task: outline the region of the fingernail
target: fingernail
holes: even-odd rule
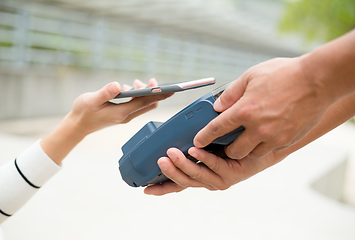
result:
[[[113,83],[109,86],[109,91],[113,94],[117,94],[119,93],[119,89],[120,89],[119,83],[115,82]]]
[[[173,163],[174,162],[177,160],[177,156],[173,153],[172,152],[169,156]]]
[[[202,148],[202,144],[200,143],[196,140],[194,140],[194,146],[198,148]]]
[[[158,162],[158,164],[161,170],[164,171],[168,169],[168,165],[166,163],[162,163]]]
[[[214,110],[218,112],[219,112],[222,106],[221,103],[220,98],[218,98],[215,102],[213,108],[214,106]]]
[[[197,158],[197,156],[196,152],[193,152],[189,154],[191,155],[191,156],[195,158]]]

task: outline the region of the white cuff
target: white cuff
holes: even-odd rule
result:
[[[56,164],[43,150],[40,145],[40,140],[39,140],[24,152],[18,156],[16,162],[19,169],[29,182],[34,185],[40,187],[56,173],[62,168]]]
[[[0,208],[1,212],[0,224],[6,216],[10,216],[13,214],[28,201],[45,182],[62,168],[52,161],[44,152],[39,144],[40,139],[24,152],[19,155],[17,159],[9,162],[0,168]]]

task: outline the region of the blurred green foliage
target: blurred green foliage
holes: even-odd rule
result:
[[[279,27],[280,32],[287,33],[297,32],[304,36],[307,42],[317,41],[321,41],[323,42],[332,40],[355,28],[355,0],[299,0],[295,1],[290,1],[286,2],[286,9],[282,18],[281,19]]]

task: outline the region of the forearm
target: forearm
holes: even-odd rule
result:
[[[62,161],[69,152],[88,134],[80,128],[76,119],[71,112],[64,118],[57,128],[42,140],[35,143],[23,153],[18,156],[15,160],[9,162],[0,168],[0,224],[13,214],[20,208],[37,192],[39,188],[59,170]]]
[[[79,125],[75,119],[70,112],[61,122],[50,134],[43,138],[40,144],[43,150],[56,164],[60,165],[62,161],[69,153],[87,134],[87,133],[82,130]]]
[[[18,156],[15,160],[11,161],[0,167],[0,224],[12,215],[28,201],[38,190],[41,186],[57,172],[60,170],[60,167],[50,159],[42,149],[38,140],[24,152]]]
[[[355,94],[351,94],[353,95],[348,96],[337,101],[329,107],[318,125],[309,132],[305,137],[295,144],[284,150],[279,152],[275,153],[276,158],[281,160],[283,159],[292,153],[296,151],[322,136],[348,120],[354,116],[355,116]]]
[[[0,224],[12,215],[28,201],[38,190],[41,186],[57,172],[58,172],[62,161],[65,157],[86,135],[83,131],[79,131],[80,129],[70,112],[62,121],[57,128],[42,140],[35,143],[23,153],[18,156],[15,160],[9,162],[0,168]]]
[[[276,153],[277,158],[282,159],[325,134],[351,118],[355,115],[355,55],[355,30],[335,40],[324,45],[310,53],[302,57],[302,69],[307,80],[315,82],[315,87],[318,87],[319,92],[323,97],[324,101],[333,102],[327,110],[318,125],[311,130],[305,137],[295,144],[285,150]]]
[[[314,82],[316,87],[319,89],[319,93],[327,100],[330,99],[332,103],[341,98],[349,95],[355,92],[355,29],[347,34],[324,45],[302,57],[302,70],[307,80]]]

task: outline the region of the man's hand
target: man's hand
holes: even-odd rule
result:
[[[227,159],[229,158],[224,159],[201,149],[195,148],[189,149],[189,154],[201,162],[197,164],[186,158],[182,152],[175,148],[169,149],[167,153],[169,157],[163,157],[158,160],[158,164],[163,174],[172,180],[163,183],[159,185],[155,185],[147,187],[144,192],[147,194],[156,195],[162,195],[174,192],[179,192],[189,187],[202,187],[211,190],[226,190],[231,186],[250,177],[282,160],[282,158],[276,156],[276,154],[272,152],[261,159],[252,159],[248,157],[239,160]]]
[[[169,149],[167,158],[161,158],[158,163],[163,173],[173,181],[146,188],[145,192],[149,194],[162,195],[166,193],[180,191],[189,186],[196,187],[205,187],[209,189],[224,189],[269,167],[346,121],[355,114],[355,83],[354,79],[355,73],[355,29],[347,34],[335,40],[320,47],[314,51],[301,57],[289,59],[285,58],[273,59],[252,67],[229,87],[224,92],[214,104],[215,110],[222,113],[212,121],[195,136],[194,144],[197,148],[190,149],[189,153],[203,163],[197,165],[184,157],[177,149]],[[224,151],[229,158],[221,158],[208,153],[199,148],[206,146],[215,139],[243,125],[247,129]]]
[[[199,148],[205,147],[215,139],[228,133],[241,126],[245,127],[244,131],[231,145],[226,148],[226,154],[233,159],[241,159],[247,156],[251,158],[260,158],[268,154],[273,151],[278,151],[287,148],[301,139],[318,123],[327,109],[335,99],[325,96],[322,86],[318,86],[315,82],[305,76],[302,71],[302,58],[276,58],[252,67],[223,92],[214,105],[215,110],[222,113],[214,119],[204,128],[197,134],[194,140],[194,145]]]

